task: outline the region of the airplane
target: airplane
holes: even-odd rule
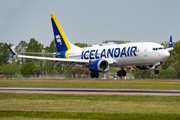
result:
[[[69,42],[58,21],[54,13],[50,14],[52,25],[57,51],[58,52],[52,53],[28,53],[30,54],[51,55],[54,57],[40,57],[36,56],[18,55],[6,44],[13,55],[7,58],[8,59],[17,56],[21,58],[25,58],[36,59],[46,60],[55,62],[55,65],[62,64],[67,64],[71,67],[75,66],[79,68],[87,68],[91,71],[90,76],[92,78],[98,78],[100,72],[107,72],[110,68],[117,67],[121,69],[117,71],[117,75],[120,77],[122,76],[126,76],[126,72],[123,68],[127,66],[135,66],[140,70],[151,70],[155,68],[154,72],[155,74],[159,74],[159,70],[157,70],[157,67],[163,64],[167,60],[170,55],[169,51],[175,50],[174,49],[172,43],[172,36],[170,36],[169,47],[167,48],[157,43],[149,42],[144,42],[130,43],[113,45],[103,46],[94,46],[90,47],[80,48],[74,45]]]

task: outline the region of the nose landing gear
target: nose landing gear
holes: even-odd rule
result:
[[[154,74],[159,74],[159,70],[157,70],[157,67],[155,67]]]

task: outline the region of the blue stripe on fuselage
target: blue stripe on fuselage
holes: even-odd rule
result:
[[[82,59],[94,59],[107,58],[111,57],[113,58],[122,57],[126,57],[137,56],[135,52],[137,51],[137,46],[131,46],[133,47],[129,47],[125,48],[127,47],[122,48],[122,50],[119,48],[115,48],[103,49],[100,53],[99,51],[99,55],[98,52],[99,50],[98,49],[94,50],[95,49],[91,50],[82,51],[81,58]]]
[[[61,55],[57,55],[56,58],[66,58],[65,54],[66,52],[67,51],[62,51],[60,52],[56,52],[56,54],[60,54]]]

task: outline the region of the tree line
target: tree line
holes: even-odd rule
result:
[[[62,64],[58,64],[56,67],[55,64],[53,61],[40,60],[33,59],[17,58],[17,56],[14,57],[8,60],[6,58],[10,56],[12,54],[4,43],[0,43],[0,72],[3,72],[3,74],[8,75],[37,75],[44,74],[48,75],[67,74],[73,74],[75,77],[75,74],[84,74],[87,76],[88,76],[90,72],[86,69],[70,68],[67,66]],[[53,53],[57,52],[57,51],[54,39],[53,42],[52,40],[49,46],[44,47],[44,45],[38,42],[36,39],[32,38],[31,38],[28,44],[26,41],[20,41],[19,43],[15,48],[16,54],[23,54],[28,55],[26,52],[48,53]],[[76,43],[74,44],[80,47],[88,47],[88,44],[84,43]],[[9,46],[11,47],[14,45],[10,43]],[[41,56],[39,55],[33,55],[36,56]],[[51,56],[45,56],[48,57],[53,57]]]
[[[11,54],[7,47],[4,43],[0,43],[0,72],[2,72],[7,75],[37,75],[44,74],[48,75],[63,74],[74,74],[72,75],[79,74],[85,74],[87,77],[90,73],[88,69],[69,68],[68,66],[61,64],[57,64],[59,65],[55,66],[55,63],[50,61],[31,59],[19,58],[15,57],[8,60],[5,59],[11,55]],[[171,75],[173,74],[180,75],[180,67],[179,69],[180,63],[180,40],[176,42],[173,42],[174,51],[170,51],[170,56],[163,65],[158,67],[160,71],[159,75]],[[29,42],[24,41],[20,41],[18,45],[16,46],[15,50],[17,54],[22,54],[23,52],[36,52],[53,53],[57,51],[56,48],[55,42],[56,41],[52,40],[49,46],[44,47],[44,45],[40,43],[35,39],[31,38]],[[135,71],[134,75],[136,76],[144,74],[147,75],[154,75],[154,71],[152,70],[146,71],[142,71],[138,70],[135,66],[133,68]],[[74,44],[80,47],[87,47],[92,46],[85,43],[76,43]],[[107,72],[112,73],[116,73],[119,68],[112,68]],[[169,42],[164,41],[166,42],[160,43],[167,48],[169,44]],[[9,46],[11,47],[14,45],[10,43]],[[127,73],[131,72],[127,69]],[[38,55],[33,55],[36,56],[40,56]],[[26,53],[24,54],[27,55]]]

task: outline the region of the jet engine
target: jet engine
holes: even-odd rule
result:
[[[135,66],[140,70],[150,70],[155,68],[155,66],[153,65],[142,65],[140,66]]]
[[[91,72],[104,72],[108,71],[109,67],[109,65],[108,61],[100,59],[98,60],[92,61],[89,65],[88,67]]]

